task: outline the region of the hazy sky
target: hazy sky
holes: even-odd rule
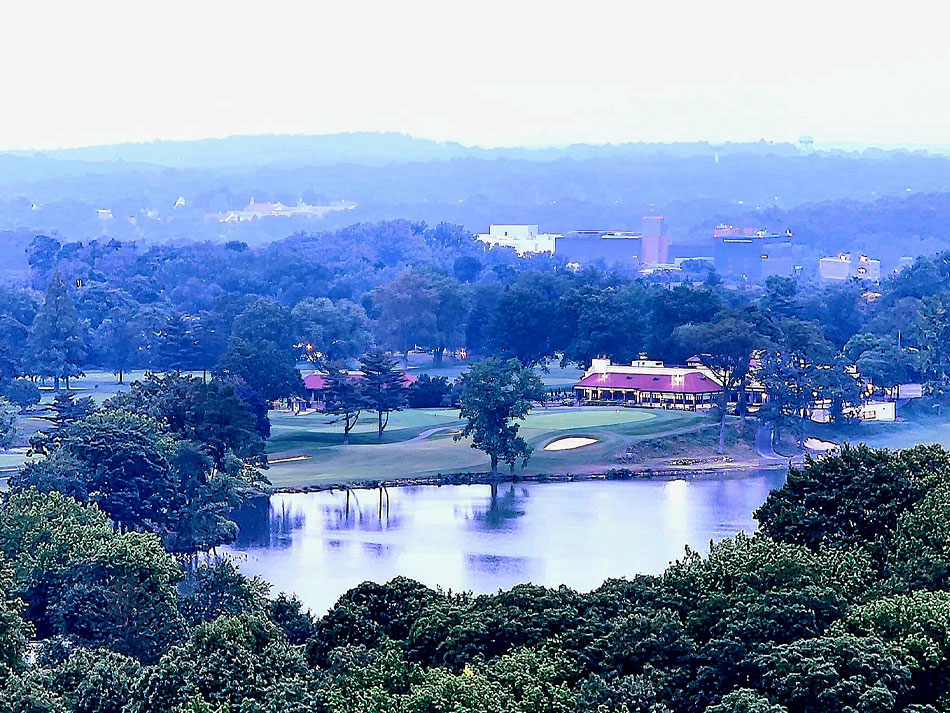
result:
[[[819,144],[850,141],[877,144],[950,143],[950,44],[947,40],[948,11],[938,2],[788,2],[672,1],[472,2],[322,2],[96,2],[15,2],[2,10],[0,150],[265,133],[322,133],[382,129],[484,146],[636,141],[794,139],[810,133]]]

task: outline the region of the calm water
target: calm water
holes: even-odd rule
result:
[[[242,510],[238,519],[242,529],[239,541],[229,551],[246,575],[258,574],[274,585],[274,592],[295,592],[314,613],[323,613],[346,590],[366,580],[383,582],[401,574],[435,587],[484,593],[526,582],[547,585],[565,584],[580,590],[591,590],[609,577],[660,572],[672,560],[682,556],[685,544],[705,552],[710,540],[756,529],[751,513],[785,477],[784,471],[764,471],[745,477],[697,481],[638,481],[500,485],[494,502],[488,485],[392,488],[380,514],[379,490],[353,490],[348,506],[344,492],[275,495]]]

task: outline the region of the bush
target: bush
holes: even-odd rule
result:
[[[6,384],[1,394],[13,404],[24,410],[36,405],[40,402],[41,394],[39,387],[33,382],[27,379],[14,379]]]
[[[407,403],[410,408],[433,408],[450,405],[449,397],[452,391],[452,387],[446,377],[432,377],[427,374],[422,374],[415,383],[407,388]]]

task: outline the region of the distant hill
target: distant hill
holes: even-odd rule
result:
[[[566,158],[578,160],[666,154],[672,156],[686,156],[742,153],[769,153],[788,155],[798,153],[794,145],[763,142],[749,144],[669,143],[631,143],[598,145],[580,144],[562,147],[536,148],[494,148],[467,147],[455,142],[437,142],[398,133],[355,132],[323,135],[253,135],[189,141],[159,141],[143,143],[128,143],[15,154],[67,161],[149,164],[177,168],[227,168],[281,165],[288,167],[344,163],[377,164],[440,160],[444,161],[456,158],[507,159],[548,161]]]

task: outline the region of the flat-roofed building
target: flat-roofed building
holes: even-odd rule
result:
[[[761,229],[745,228],[729,225],[718,225],[714,232],[714,263],[717,271],[729,276],[747,279],[752,282],[761,282],[773,275],[787,276],[792,274],[792,234],[789,230],[783,234]]]
[[[488,234],[476,234],[475,238],[492,246],[511,247],[520,255],[544,253],[554,254],[555,250],[555,239],[561,236],[551,233],[540,233],[538,224],[490,224]]]
[[[638,270],[642,264],[642,234],[633,232],[602,230],[577,230],[556,238],[555,244],[555,255],[566,259],[568,263],[583,265],[601,262],[609,266],[622,266]]]
[[[669,263],[669,256],[672,239],[667,229],[663,216],[644,216],[641,220],[641,231],[642,238],[641,259],[644,266],[665,265]]]
[[[869,258],[867,255],[861,254],[856,257],[846,253],[842,253],[833,257],[827,257],[819,259],[819,274],[822,279],[828,281],[845,281],[853,279],[872,281],[879,281],[881,274],[881,264],[879,260]]]

